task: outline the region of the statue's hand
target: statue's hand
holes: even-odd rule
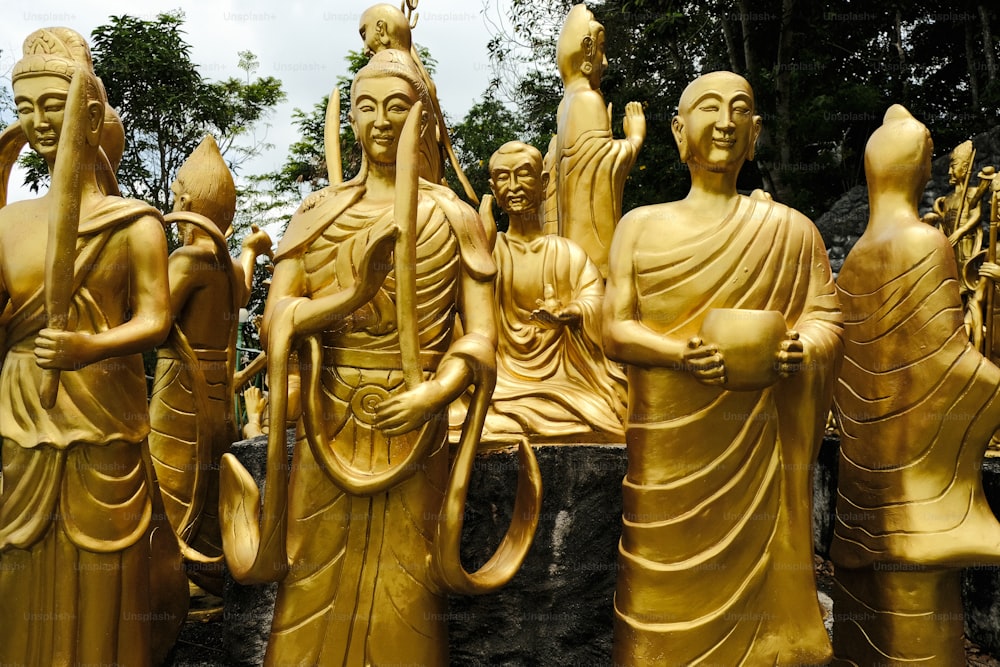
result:
[[[37,365],[43,369],[64,370],[76,370],[93,362],[95,358],[92,344],[89,335],[46,328],[41,330],[35,340],[34,352]]]
[[[696,379],[705,384],[715,386],[724,386],[726,377],[725,372],[725,364],[723,356],[716,345],[706,345],[700,337],[694,337],[689,339],[682,358],[686,369],[694,375]]]
[[[993,281],[1000,281],[1000,265],[990,262],[984,262],[979,269],[979,277],[989,279]]]
[[[642,143],[646,135],[646,121],[641,102],[628,102],[625,111],[625,117],[623,123],[623,129],[628,140],[634,143]]]
[[[390,437],[403,435],[418,428],[433,417],[439,416],[447,400],[439,383],[433,380],[427,380],[415,388],[392,396],[383,401],[376,410],[375,424],[385,435]]]
[[[390,220],[375,226],[368,230],[368,236],[364,252],[357,268],[358,272],[358,282],[355,287],[362,303],[371,300],[383,283],[387,275],[393,269],[392,253],[399,230],[395,223]]]
[[[266,231],[260,229],[258,225],[254,224],[251,227],[251,234],[244,239],[241,245],[243,250],[252,250],[255,256],[266,255],[273,260],[272,240]]]
[[[583,316],[582,310],[578,303],[573,302],[564,307],[560,306],[552,308],[547,304],[540,304],[540,307],[532,311],[530,318],[544,325],[548,328],[555,328],[561,326],[574,326],[579,324]]]
[[[261,422],[261,418],[267,406],[267,397],[264,396],[260,388],[254,386],[250,386],[243,392],[248,420],[259,425]]]
[[[788,331],[786,335],[786,339],[781,342],[776,359],[777,368],[778,372],[781,377],[787,377],[801,370],[804,359],[804,349],[798,333],[794,331]]]

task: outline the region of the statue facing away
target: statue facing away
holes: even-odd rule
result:
[[[268,348],[271,424],[284,423],[288,355],[294,346],[300,351],[302,414],[289,482],[282,428],[269,430],[267,485],[261,528],[257,523],[259,497],[252,479],[229,454],[223,458],[223,539],[227,561],[238,581],[280,580],[266,664],[448,664],[447,593],[484,593],[507,582],[519,567],[532,540],[541,498],[539,470],[529,447],[520,447],[521,470],[512,524],[497,554],[474,574],[464,571],[459,555],[465,497],[495,375],[496,332],[492,304],[494,268],[478,216],[445,187],[417,179],[419,134],[426,121],[427,90],[408,53],[389,49],[378,52],[356,75],[351,92],[351,121],[364,153],[358,177],[312,194],[295,214],[278,248],[263,330]],[[449,477],[446,407],[471,384],[477,387]],[[451,340],[456,313],[462,316],[464,335]]]
[[[691,173],[691,189],[684,200],[634,209],[623,218],[613,240],[605,306],[605,350],[609,357],[627,364],[629,391],[627,431],[628,469],[623,485],[623,524],[615,605],[614,663],[624,665],[778,665],[825,664],[832,653],[815,591],[811,525],[811,479],[841,355],[840,313],[826,252],[818,232],[805,216],[762,195],[742,196],[736,190],[737,175],[746,158],[751,158],[761,125],[749,83],[731,72],[714,72],[695,79],[683,92],[671,129]]]
[[[601,319],[605,280],[581,247],[565,237],[542,234],[543,205],[548,175],[542,168],[542,156],[536,148],[520,142],[509,142],[496,151],[489,160],[490,186],[499,206],[509,215],[509,230],[499,234],[492,254],[498,268],[495,308],[499,337],[496,385],[483,439],[507,439],[518,436],[562,437],[598,433],[600,438],[622,442],[625,405],[625,377],[618,365],[607,360],[602,349]]]
[[[0,209],[0,356],[0,430],[3,472],[0,513],[0,663],[23,665],[82,664],[148,665],[164,656],[187,611],[187,583],[180,571],[177,544],[163,520],[146,448],[149,421],[141,353],[164,340],[170,325],[166,242],[159,213],[144,203],[120,198],[111,165],[120,159],[121,134],[102,145],[106,100],[102,83],[94,73],[89,48],[80,34],[65,28],[45,28],[30,34],[11,76],[19,123],[0,135],[5,194],[11,162],[25,141],[46,161],[52,181],[48,193],[37,199],[14,203]]]
[[[548,195],[546,232],[555,232],[570,239],[584,249],[603,275],[607,275],[608,253],[615,227],[621,217],[624,184],[645,138],[646,124],[641,104],[633,101],[626,106],[624,123],[625,139],[615,140],[612,135],[610,106],[606,106],[600,90],[601,77],[607,66],[604,30],[584,4],[577,4],[568,14],[558,40],[557,61],[564,88],[564,94],[557,111],[557,134],[550,145],[546,163],[553,173]]]
[[[151,430],[149,444],[168,519],[180,540],[190,578],[208,591],[221,597],[223,584],[222,549],[218,518],[218,463],[233,441],[238,440],[233,419],[233,380],[238,312],[249,300],[256,255],[271,254],[271,238],[255,227],[244,242],[239,263],[230,257],[226,240],[236,209],[235,183],[214,139],[208,135],[179,169],[172,187],[175,208],[164,220],[178,225],[183,244],[169,256],[170,307],[175,322],[165,345],[158,349],[155,379],[150,404]]]
[[[840,664],[910,663],[964,664],[960,567],[1000,563],[1000,527],[982,493],[981,463],[988,442],[1000,423],[1000,371],[969,342],[965,330],[957,264],[948,239],[933,227],[922,224],[916,209],[930,175],[932,144],[928,130],[899,105],[892,106],[866,146],[865,159],[871,214],[865,231],[846,258],[837,282],[845,314],[845,363],[834,397],[842,426],[836,520],[831,556],[836,566],[834,649]]]

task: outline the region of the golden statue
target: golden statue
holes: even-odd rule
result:
[[[421,148],[421,159],[420,176],[434,183],[447,184],[444,175],[444,162],[449,161],[469,200],[475,204],[479,203],[477,196],[466,176],[453,149],[443,113],[438,100],[435,84],[426,70],[413,43],[411,29],[416,25],[416,16],[411,14],[417,3],[413,0],[407,6],[413,19],[409,18],[401,9],[386,3],[376,4],[367,9],[360,18],[359,31],[365,47],[365,53],[370,56],[384,49],[396,49],[410,54],[428,93],[429,104],[427,109],[429,130],[424,133]]]
[[[758,192],[748,197],[737,194],[736,179],[744,160],[751,158],[761,125],[749,83],[731,72],[715,72],[699,77],[684,90],[671,129],[691,175],[691,189],[684,200],[634,209],[622,219],[614,238],[605,304],[605,352],[627,365],[629,386],[628,469],[623,485],[623,521],[615,611],[614,663],[626,665],[698,664],[799,665],[825,664],[831,651],[815,589],[811,524],[812,475],[841,355],[841,318],[827,255],[819,233],[806,217]]]
[[[596,433],[615,442],[622,442],[626,392],[624,375],[619,366],[605,358],[602,347],[601,320],[605,280],[580,246],[565,237],[541,234],[544,199],[549,175],[542,168],[542,156],[536,148],[518,141],[502,145],[489,159],[490,187],[499,205],[509,216],[509,230],[499,234],[492,254],[498,268],[495,308],[499,334],[497,381],[483,439],[508,439],[524,435],[556,437]]]
[[[254,226],[251,234],[243,241],[240,261],[230,258],[227,241],[236,207],[236,185],[213,137],[207,136],[179,169],[171,188],[174,195],[173,212],[164,217],[167,224],[177,224],[184,244],[169,257],[170,304],[174,322],[165,346],[158,348],[155,379],[150,404],[151,430],[149,444],[167,515],[181,545],[191,579],[206,590],[221,597],[223,585],[222,551],[218,517],[218,466],[222,455],[238,437],[233,419],[233,380],[238,312],[249,300],[256,255],[271,254],[271,237]]]
[[[120,198],[112,166],[121,158],[122,134],[107,110],[103,85],[94,73],[89,48],[82,36],[66,28],[45,28],[30,34],[11,75],[19,122],[0,135],[0,153],[3,157],[0,204],[4,204],[11,165],[25,142],[46,161],[52,181],[48,193],[39,198],[0,208],[0,431],[3,467],[0,523],[0,663],[21,665],[104,664],[148,665],[164,657],[187,611],[187,588],[176,543],[164,521],[146,445],[149,423],[142,353],[163,341],[170,327],[166,242],[159,213],[144,203]],[[112,129],[104,144],[104,126]]]
[[[604,29],[584,4],[577,4],[570,10],[560,34],[557,46],[557,63],[564,86],[564,94],[557,111],[557,136],[552,140],[546,160],[553,172],[549,190],[545,231],[567,237],[582,247],[605,277],[608,270],[608,253],[615,227],[621,217],[624,184],[645,138],[646,124],[641,104],[633,101],[626,106],[624,124],[625,139],[615,140],[612,134],[610,105],[606,106],[600,88],[601,77],[607,66]]]
[[[937,230],[921,223],[916,209],[931,172],[932,141],[926,128],[899,105],[892,106],[866,146],[865,161],[871,211],[867,229],[847,256],[837,280],[845,314],[845,361],[835,396],[842,431],[835,532],[830,555],[836,566],[835,649],[840,664],[910,663],[964,665],[960,567],[1000,563],[1000,526],[990,510],[982,489],[981,462],[988,442],[1000,423],[1000,370],[971,345],[965,331],[957,266],[949,241]]]
[[[541,495],[539,471],[530,447],[520,447],[521,470],[512,524],[497,554],[474,574],[464,571],[459,555],[465,497],[495,375],[496,329],[491,305],[495,270],[478,216],[446,187],[418,179],[418,144],[427,119],[428,92],[409,54],[389,49],[378,52],[356,75],[351,92],[351,122],[365,156],[358,177],[310,195],[292,219],[279,247],[265,314],[271,425],[285,422],[287,357],[297,347],[302,369],[302,415],[289,481],[283,429],[269,429],[266,499],[262,511],[254,482],[230,454],[223,457],[223,542],[229,568],[240,582],[280,580],[266,664],[448,664],[447,593],[485,593],[507,582],[519,568],[533,537]],[[446,407],[470,385],[477,386],[449,476]],[[464,336],[451,339],[456,313],[464,320]]]

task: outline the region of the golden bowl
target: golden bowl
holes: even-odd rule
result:
[[[726,373],[725,388],[732,390],[758,390],[772,385],[779,379],[777,359],[780,344],[786,337],[788,328],[781,312],[771,310],[726,309],[711,309],[705,317],[699,335],[706,345],[716,345],[723,357]]]

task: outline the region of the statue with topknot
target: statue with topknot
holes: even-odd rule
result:
[[[0,501],[0,663],[15,665],[119,664],[148,665],[163,659],[187,611],[187,583],[180,571],[177,544],[164,522],[146,443],[149,427],[142,353],[163,341],[170,327],[166,241],[159,213],[145,203],[120,198],[113,170],[121,156],[123,133],[108,110],[103,84],[95,75],[88,45],[79,34],[66,28],[45,28],[30,34],[11,75],[18,122],[0,134],[0,205],[5,205],[7,182],[14,159],[25,142],[46,161],[52,185],[44,196],[0,207],[0,438],[2,442],[2,489]]]
[[[233,177],[213,137],[207,135],[180,168],[171,187],[174,196],[173,211],[164,218],[167,224],[177,224],[183,244],[170,255],[168,263],[172,328],[165,345],[158,348],[156,370],[150,405],[151,431],[149,444],[167,515],[177,535],[190,578],[208,592],[221,597],[223,584],[222,550],[218,516],[218,463],[233,441],[238,439],[233,418],[233,382],[239,309],[249,301],[256,256],[271,254],[271,238],[255,225],[243,243],[239,262],[230,257],[227,242],[236,208],[236,190]]]

